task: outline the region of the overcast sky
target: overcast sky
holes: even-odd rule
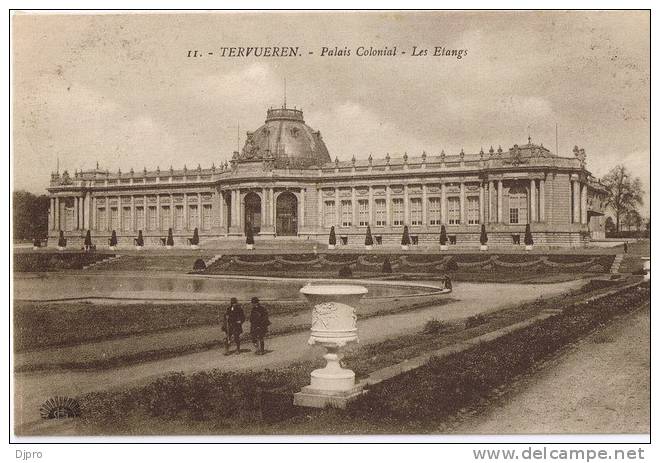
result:
[[[218,164],[230,158],[237,145],[237,126],[240,122],[242,147],[246,130],[255,130],[263,123],[268,106],[282,106],[284,77],[287,81],[287,106],[303,107],[307,124],[320,130],[333,159],[384,157],[386,153],[419,155],[423,149],[432,154],[468,152],[525,143],[529,132],[533,140],[555,151],[555,122],[559,127],[559,154],[568,157],[576,144],[586,149],[588,168],[598,177],[620,162],[641,177],[648,194],[650,190],[650,141],[649,104],[650,92],[649,21],[647,12],[480,12],[388,13],[259,13],[83,15],[22,15],[13,17],[14,121],[14,188],[44,193],[59,156],[60,170],[91,169],[97,164],[112,171],[134,170]],[[298,46],[301,56],[290,58],[218,58],[222,46]],[[411,56],[412,46],[432,49],[436,46],[469,50],[465,58]],[[357,57],[354,51],[358,46],[397,47],[398,57]],[[352,49],[351,57],[320,57],[323,46]],[[216,53],[202,58],[187,58],[188,50]]]

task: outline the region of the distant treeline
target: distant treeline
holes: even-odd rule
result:
[[[26,191],[21,190],[13,192],[13,236],[14,240],[32,240],[35,238],[43,238],[47,237],[48,225],[49,196],[45,195],[36,195]]]

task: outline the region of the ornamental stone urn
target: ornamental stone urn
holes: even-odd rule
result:
[[[345,408],[348,403],[362,394],[362,386],[355,385],[355,372],[341,367],[340,362],[342,357],[341,350],[347,343],[358,342],[357,320],[354,307],[368,291],[365,287],[354,285],[308,285],[299,290],[313,306],[311,333],[308,343],[312,345],[319,344],[327,350],[324,358],[327,362],[326,367],[311,372],[311,383],[294,395],[294,405],[322,408],[328,407]]]

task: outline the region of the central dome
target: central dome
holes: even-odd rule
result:
[[[268,109],[265,123],[254,132],[247,132],[247,139],[241,152],[238,156],[238,161],[246,162],[264,160],[273,160],[276,167],[303,167],[320,166],[331,161],[330,156],[319,132],[305,124],[302,110],[284,108]]]

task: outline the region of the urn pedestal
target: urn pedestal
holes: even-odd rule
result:
[[[448,249],[448,245],[440,245],[440,250],[443,251],[447,251]]]
[[[480,251],[488,251],[488,246],[486,245],[481,245],[480,247]]]
[[[311,334],[309,344],[320,344],[327,350],[324,356],[326,367],[312,371],[310,384],[294,395],[294,405],[321,408],[330,407],[345,408],[348,403],[362,394],[362,386],[356,386],[354,372],[341,366],[340,362],[342,357],[341,349],[348,343],[358,341],[357,320],[354,307],[368,290],[362,286],[352,285],[308,285],[299,290],[313,306]]]

